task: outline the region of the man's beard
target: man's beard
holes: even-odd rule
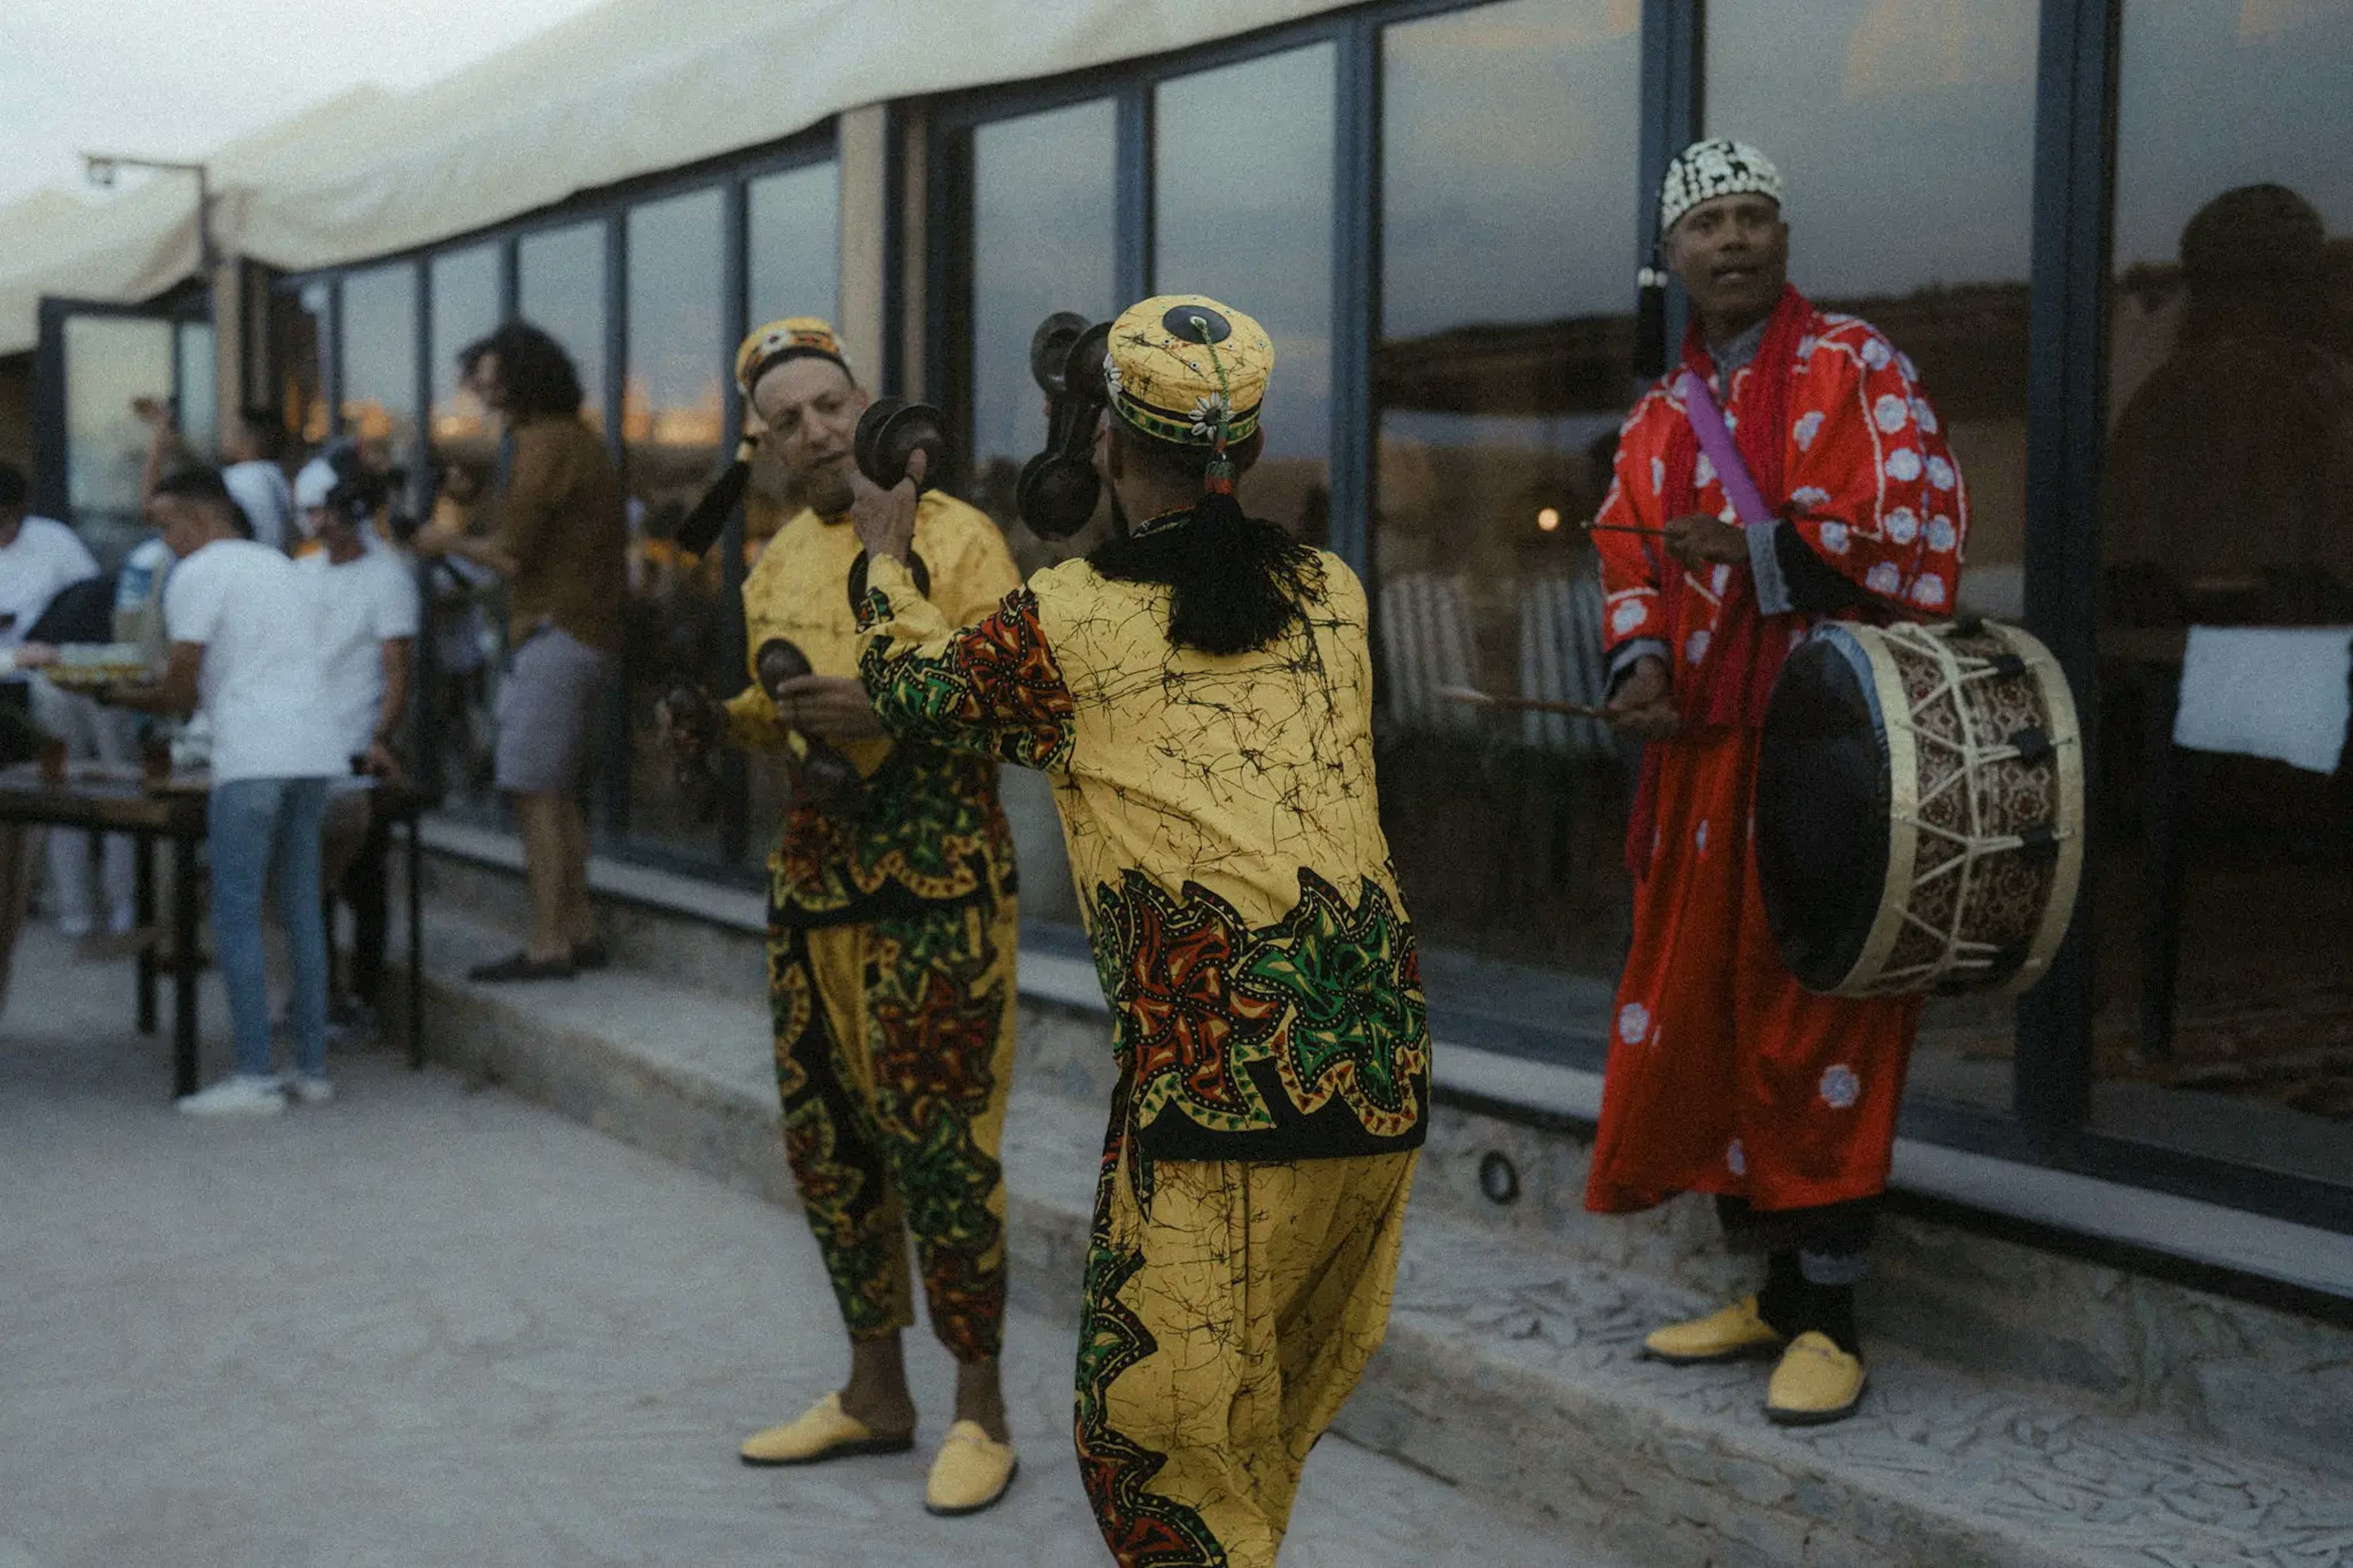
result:
[[[829,467],[809,477],[806,483],[809,505],[821,517],[838,517],[847,513],[854,502],[854,493],[848,474],[839,468]]]

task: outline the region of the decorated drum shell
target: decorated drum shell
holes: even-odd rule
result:
[[[2081,874],[2084,814],[2082,740],[2071,692],[2049,651],[2025,631],[1995,622],[1936,625],[1824,624],[1790,655],[1767,710],[1756,788],[1756,854],[1767,914],[1785,963],[1809,990],[1848,996],[2024,989],[2043,973],[2067,930]]]

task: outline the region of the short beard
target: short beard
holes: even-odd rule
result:
[[[821,517],[838,517],[849,512],[854,501],[854,491],[847,474],[837,468],[829,468],[809,478],[806,486],[810,507]]]

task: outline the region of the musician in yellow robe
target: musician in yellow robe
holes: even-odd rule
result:
[[[1236,472],[1254,458],[1272,346],[1250,317],[1195,295],[1134,305],[1112,330],[1110,398],[1095,458],[1134,525],[1093,552],[1044,571],[985,622],[959,631],[902,565],[920,521],[913,489],[862,489],[852,517],[872,557],[860,672],[891,731],[1045,770],[1053,783],[1115,1036],[1121,1080],[1110,1115],[1085,1273],[1074,1424],[1082,1472],[1107,1543],[1126,1568],[1273,1564],[1308,1451],[1338,1410],[1385,1334],[1406,1199],[1424,1132],[1430,1049],[1416,950],[1379,823],[1371,732],[1372,673],[1365,591],[1343,562],[1243,515],[1230,494]]]
[[[1016,1471],[997,1372],[1006,1295],[1001,1134],[1013,1064],[1017,920],[1012,846],[992,761],[916,737],[895,742],[884,731],[856,678],[855,594],[866,564],[846,513],[854,427],[868,401],[826,322],[797,317],[762,327],[738,351],[737,377],[763,443],[778,450],[802,491],[815,499],[769,540],[743,589],[749,655],[776,637],[797,644],[813,669],[780,704],[755,682],[727,705],[731,740],[750,749],[804,751],[811,734],[839,744],[864,780],[855,815],[828,816],[812,798],[796,800],[770,859],[770,988],[787,1153],[851,1342],[850,1380],[799,1417],[746,1438],[741,1455],[749,1465],[794,1465],[911,1447],[916,1413],[906,1384],[899,1333],[913,1321],[905,1251],[912,1232],[934,1331],[957,1362],[956,1417],[931,1472],[926,1506],[938,1514],[973,1513],[1000,1499]],[[917,506],[912,551],[927,608],[950,626],[977,620],[1020,581],[1000,531],[985,513],[936,490]]]

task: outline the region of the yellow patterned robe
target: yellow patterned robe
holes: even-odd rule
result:
[[[892,561],[871,570],[861,674],[892,732],[968,747],[1046,771],[1054,785],[1123,1068],[1103,1152],[1085,1276],[1073,1426],[1082,1475],[1107,1544],[1124,1568],[1273,1568],[1303,1461],[1384,1337],[1406,1200],[1424,1130],[1430,1049],[1414,942],[1379,824],[1370,729],[1372,679],[1364,590],[1344,563],[1319,554],[1303,624],[1263,650],[1221,658],[1168,642],[1168,587],[1107,578],[1082,559],[1045,571],[979,625],[955,631]]]
[[[865,811],[847,823],[797,804],[771,856],[769,973],[776,1068],[789,1161],[852,1338],[887,1335],[913,1323],[906,1241],[913,1240],[934,1331],[960,1362],[993,1358],[1000,1348],[1005,1294],[1001,1133],[1013,1063],[1018,919],[1010,834],[998,804],[994,761],[926,742],[879,739],[843,745],[867,782]],[[779,636],[798,645],[818,675],[853,676],[858,642],[851,584],[863,557],[852,531],[804,510],[770,540],[744,588],[748,654]],[[928,564],[934,613],[959,622],[981,617],[1019,578],[996,524],[967,505],[934,491],[921,501],[915,551]],[[799,748],[756,683],[727,705],[733,739],[749,748]]]

